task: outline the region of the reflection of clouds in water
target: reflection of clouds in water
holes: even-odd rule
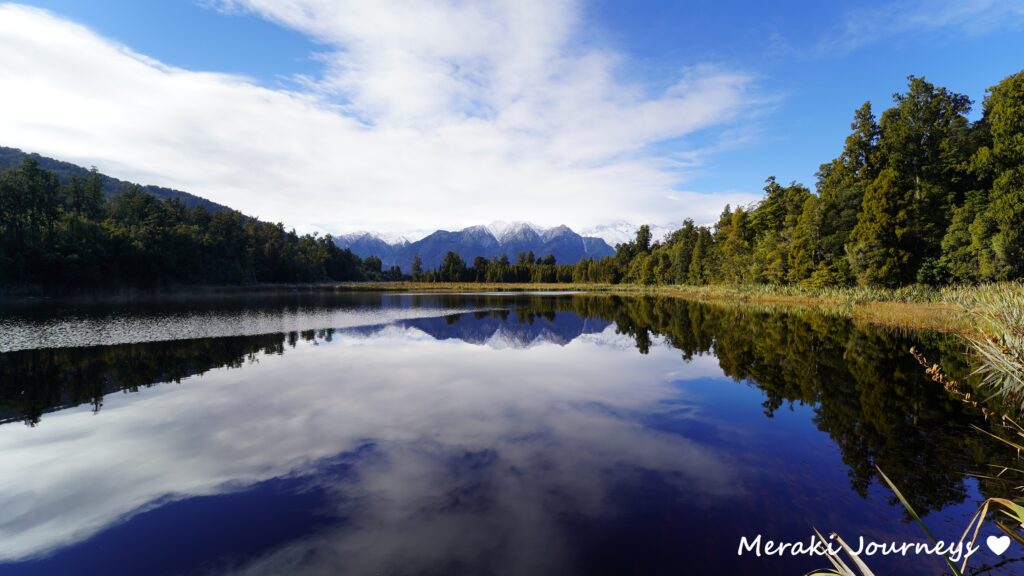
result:
[[[409,308],[364,308],[351,309],[308,309],[222,310],[202,312],[186,310],[176,314],[136,315],[117,312],[102,316],[68,315],[47,319],[44,325],[30,318],[0,318],[0,352],[31,349],[109,345],[129,343],[268,334],[314,329],[374,326],[398,320],[435,317],[446,314],[467,312],[462,308],[456,309],[439,307]]]
[[[599,346],[621,350],[636,350],[637,346],[637,342],[635,337],[628,334],[620,333],[616,324],[612,323],[599,333],[593,334],[584,334],[580,336],[580,340]],[[651,344],[659,346],[666,344],[664,337],[651,335]],[[716,374],[722,374],[719,370]]]
[[[655,411],[660,400],[679,395],[666,376],[680,368],[678,353],[666,347],[653,348],[648,356],[596,346],[591,341],[502,351],[451,340],[424,340],[421,331],[387,329],[372,337],[339,334],[329,346],[301,346],[280,356],[260,356],[258,366],[211,372],[184,386],[163,385],[136,395],[111,395],[97,418],[83,408],[52,414],[41,428],[0,427],[0,510],[0,558],[13,559],[39,554],[82,539],[162,498],[214,494],[298,470],[315,471],[316,461],[372,442],[372,457],[355,461],[358,482],[336,485],[352,522],[343,530],[291,545],[250,567],[275,572],[297,570],[313,548],[325,571],[337,571],[337,557],[355,572],[402,564],[412,558],[442,568],[449,561],[495,565],[494,557],[517,551],[507,565],[528,573],[535,562],[553,563],[560,536],[556,522],[562,511],[591,516],[609,514],[608,490],[644,470],[657,471],[692,495],[723,496],[738,490],[736,474],[721,455],[685,439],[646,428],[629,416]],[[697,374],[720,373],[709,356],[689,365]]]

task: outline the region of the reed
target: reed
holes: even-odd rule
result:
[[[1024,412],[1024,285],[1017,283],[1003,283],[972,287],[952,287],[939,292],[944,301],[957,303],[966,310],[973,323],[973,329],[965,336],[979,361],[975,373],[981,376],[981,388],[991,393],[979,397],[961,383],[945,374],[939,365],[931,363],[913,347],[910,351],[933,380],[943,385],[952,396],[979,409],[987,420],[997,420],[1002,431],[1000,435],[984,430],[978,430],[1015,450],[1019,458],[1024,452],[1024,428],[1009,414],[999,414],[988,405],[988,400],[997,399],[1002,408]],[[983,523],[990,520],[999,529],[1020,544],[1024,545],[1024,507],[1021,499],[987,498],[966,526],[960,541],[976,544]],[[815,572],[815,576],[871,576],[871,571],[852,550],[843,546],[848,562],[837,555],[828,556],[832,569]],[[879,469],[879,476],[932,541],[934,536],[891,480]],[[959,576],[967,570],[967,559],[958,568],[947,558],[947,564],[952,573]],[[1002,476],[1011,470],[1004,467],[997,475]],[[1024,491],[1023,486],[1014,492]]]
[[[976,372],[981,376],[982,386],[990,391],[993,397],[998,397],[1007,405],[1013,405],[1019,410],[1024,410],[1024,287],[1018,283],[1005,283],[986,286],[956,294],[956,298],[969,312],[974,321],[975,329],[967,337],[979,362]]]

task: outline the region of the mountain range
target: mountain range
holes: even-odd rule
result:
[[[507,223],[495,222],[488,226],[473,226],[456,231],[438,230],[416,241],[405,239],[388,239],[380,234],[360,232],[340,236],[334,239],[340,247],[349,249],[362,258],[373,256],[380,258],[384,267],[399,266],[403,272],[409,272],[414,257],[419,256],[425,269],[438,268],[448,250],[457,253],[469,264],[477,255],[487,258],[505,256],[514,262],[520,253],[532,252],[538,259],[552,254],[558,263],[574,263],[586,258],[599,259],[614,254],[614,250],[603,238],[580,235],[564,225],[547,228],[524,222]]]
[[[362,258],[375,255],[381,259],[384,267],[399,266],[403,272],[410,272],[412,259],[418,255],[426,268],[437,268],[448,250],[456,252],[469,264],[477,256],[492,257],[505,255],[514,262],[519,253],[532,251],[538,259],[552,254],[558,263],[574,263],[586,258],[598,259],[615,254],[614,245],[635,239],[637,226],[623,221],[594,227],[578,233],[564,225],[548,228],[525,222],[494,222],[486,226],[473,226],[457,231],[438,230],[418,240],[372,232],[357,232],[336,237],[335,241],[341,248],[348,248]],[[0,146],[0,171],[18,166],[27,157],[33,157],[42,169],[56,173],[63,185],[72,175],[85,176],[90,172],[85,167],[13,148]],[[140,185],[142,190],[161,199],[177,198],[190,208],[202,206],[212,213],[231,209],[226,206],[183,191],[152,185]],[[131,182],[100,174],[104,194],[109,198]],[[653,239],[661,239],[670,229],[652,226]]]
[[[545,315],[528,313],[524,310],[497,309],[491,310],[400,320],[388,324],[343,329],[345,332],[372,336],[394,327],[415,328],[438,340],[459,340],[467,343],[495,348],[510,348],[523,349],[539,344],[550,343],[563,346],[584,335],[599,335],[611,325],[613,321],[595,317],[582,317],[572,312],[562,311]]]

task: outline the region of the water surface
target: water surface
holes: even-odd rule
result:
[[[897,483],[939,537],[957,539],[980,500],[1006,487],[967,476],[1009,456],[971,427],[985,422],[923,375],[906,350],[915,344],[955,372],[968,370],[959,342],[936,334],[901,334],[823,315],[701,305],[681,300],[574,295],[425,295],[363,294],[153,301],[128,305],[37,305],[4,310],[0,342],[0,574],[802,574],[828,565],[822,558],[739,556],[740,537],[807,542],[814,527],[853,539],[925,541],[875,475],[876,464]],[[932,557],[875,558],[870,562],[879,574],[937,574],[943,566]],[[1024,567],[1010,551],[1000,559],[984,549],[970,565],[1009,575]]]

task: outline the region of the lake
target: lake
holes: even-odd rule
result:
[[[831,315],[690,302],[680,299],[573,294],[421,294],[355,293],[166,298],[116,303],[32,303],[0,308],[0,574],[204,574],[497,574],[799,574],[830,566],[824,557],[739,554],[741,538],[810,543],[814,528],[852,541],[927,542],[925,536],[878,478],[877,465],[896,483],[938,537],[956,541],[982,499],[1006,489],[998,481],[972,476],[1013,457],[971,426],[986,426],[983,419],[926,377],[907,350],[914,344],[955,375],[971,372],[964,344],[955,337],[874,327]],[[944,564],[935,556],[909,554],[865,557],[877,574],[940,574]],[[982,543],[996,529],[986,526],[971,568],[1001,575],[1024,571],[1015,549],[998,557]]]

